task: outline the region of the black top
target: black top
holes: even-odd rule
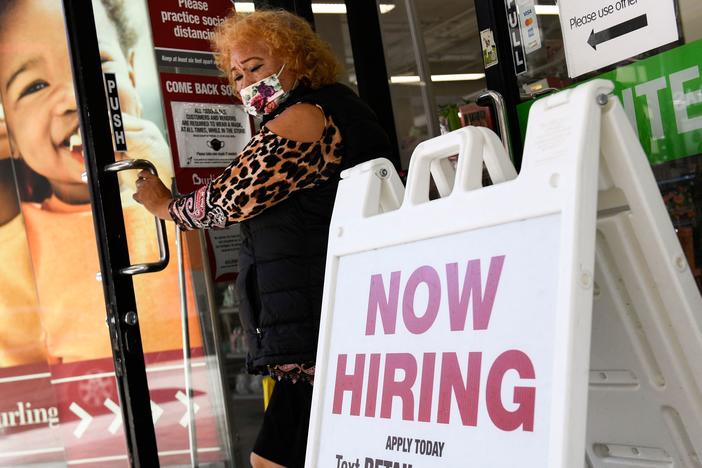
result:
[[[341,133],[342,163],[335,176],[315,187],[296,191],[286,200],[241,223],[243,241],[240,254],[237,284],[240,301],[240,315],[248,347],[247,365],[250,371],[262,371],[268,365],[311,362],[315,360],[317,346],[329,228],[340,171],[379,157],[391,157],[390,142],[372,110],[349,88],[338,83],[313,90],[301,85],[292,91],[287,100],[263,120],[263,125],[290,106],[302,102],[319,105],[327,116],[331,117]]]

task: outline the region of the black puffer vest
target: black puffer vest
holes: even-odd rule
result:
[[[247,366],[251,372],[261,371],[266,365],[309,362],[315,359],[317,346],[329,226],[339,177],[338,175],[317,187],[294,192],[288,199],[241,223],[243,241],[239,256],[239,274],[237,281],[240,303],[240,315],[248,347]],[[331,116],[341,133],[343,150],[342,170],[371,159],[390,156],[390,142],[371,109],[346,86],[335,84],[312,90],[298,87],[274,113],[265,117],[263,124],[293,104],[303,102],[320,105],[326,114]]]

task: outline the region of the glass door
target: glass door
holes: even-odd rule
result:
[[[200,254],[202,238],[197,235],[183,236],[186,321],[181,312],[176,240],[173,223],[167,223],[162,243],[152,217],[131,199],[135,171],[105,172],[105,166],[115,161],[147,160],[168,184],[174,174],[146,18],[134,24],[133,7],[147,9],[141,2],[93,0],[94,22],[85,2],[53,0],[5,0],[0,5],[0,92],[2,99],[0,142],[0,279],[0,322],[0,466],[158,466],[237,466],[235,434],[225,400],[212,311],[216,289],[211,285],[208,258]],[[135,265],[159,263],[164,265],[129,269]],[[183,349],[184,328],[190,345]],[[141,275],[132,274],[140,270],[155,270]]]

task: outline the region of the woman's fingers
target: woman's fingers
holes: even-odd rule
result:
[[[137,202],[142,203],[144,193],[154,188],[147,185],[154,184],[155,177],[150,172],[145,170],[141,170],[137,175],[137,178],[135,182],[136,191],[133,197]]]
[[[158,178],[157,177],[147,170],[141,170],[137,175],[137,183],[140,181],[152,180],[156,178]]]
[[[137,175],[137,179],[135,183],[136,190],[133,195],[133,199],[144,206],[148,211],[162,219],[170,219],[168,212],[168,206],[172,198],[171,193],[158,177],[145,170],[141,170]]]

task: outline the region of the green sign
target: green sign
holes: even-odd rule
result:
[[[702,153],[702,39],[603,74],[597,77],[613,81],[615,86],[614,94],[619,98],[638,135],[651,164],[657,164]],[[520,124],[524,136],[529,109],[534,101],[518,105]]]

